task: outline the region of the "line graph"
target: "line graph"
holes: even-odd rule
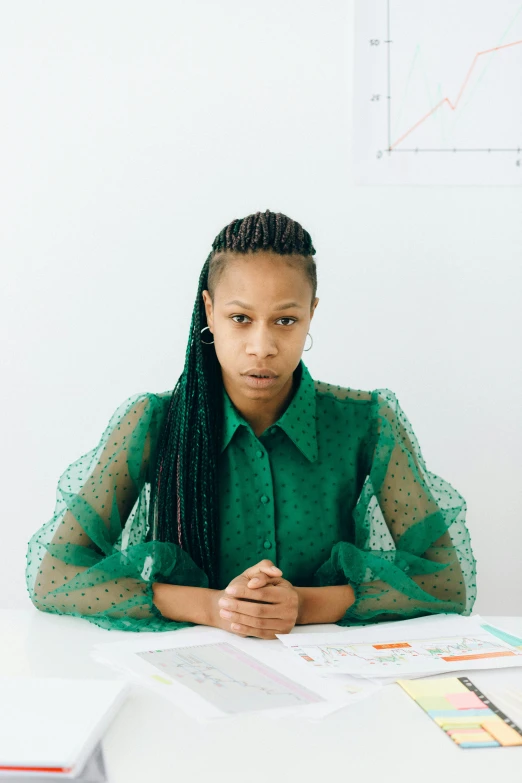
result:
[[[151,665],[161,674],[187,687],[225,713],[235,713],[304,705],[324,701],[321,697],[269,667],[229,643],[211,643],[137,652],[137,656]]]
[[[484,0],[459,0],[458,4],[442,0],[357,0],[355,35],[354,171],[357,184],[522,184],[522,2],[518,0],[499,0],[494,4]]]
[[[342,671],[365,676],[382,676],[406,669],[412,672],[438,671],[447,664],[460,668],[474,662],[482,662],[487,659],[500,658],[516,659],[516,665],[520,665],[522,654],[501,642],[478,636],[444,637],[434,639],[415,639],[383,645],[359,642],[337,644],[333,643],[303,644],[296,643],[290,647],[298,656],[312,666],[335,671]]]
[[[477,53],[468,72],[457,97],[454,104],[447,96],[442,100],[413,126],[409,129],[388,148],[390,152],[396,147],[413,131],[444,104],[448,104],[451,110],[455,111],[457,108],[465,88],[468,82],[472,72],[479,57],[484,55],[514,46],[522,45],[522,40],[496,47]],[[520,147],[513,151],[520,152]]]

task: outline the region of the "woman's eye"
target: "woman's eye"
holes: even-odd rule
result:
[[[284,317],[277,320],[282,321],[292,321],[294,324],[297,320],[297,319],[289,317]],[[247,316],[243,315],[235,315],[230,317],[233,319],[240,318],[248,318]],[[233,321],[236,323],[245,323],[243,322]]]

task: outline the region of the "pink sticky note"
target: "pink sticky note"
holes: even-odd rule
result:
[[[456,734],[477,734],[475,733],[481,734],[485,733],[482,728],[478,727],[479,728],[469,728],[447,729],[446,732],[451,735]]]
[[[487,705],[482,702],[475,693],[471,692],[466,693],[462,692],[454,693],[445,694],[445,698],[457,709],[466,709],[470,708],[479,709],[483,708],[487,710]]]

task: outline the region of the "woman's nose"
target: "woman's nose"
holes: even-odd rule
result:
[[[274,353],[276,350],[275,340],[271,334],[269,329],[260,327],[260,328],[252,330],[249,335],[249,339],[247,343],[247,349],[249,353],[254,353],[264,355]]]

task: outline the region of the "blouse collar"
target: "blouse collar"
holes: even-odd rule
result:
[[[310,462],[316,461],[318,457],[316,422],[316,397],[314,381],[302,359],[294,372],[299,383],[292,399],[284,412],[272,426],[281,428],[288,437]],[[239,426],[244,426],[252,432],[252,428],[238,412],[223,386],[224,413],[221,452],[227,447]]]

